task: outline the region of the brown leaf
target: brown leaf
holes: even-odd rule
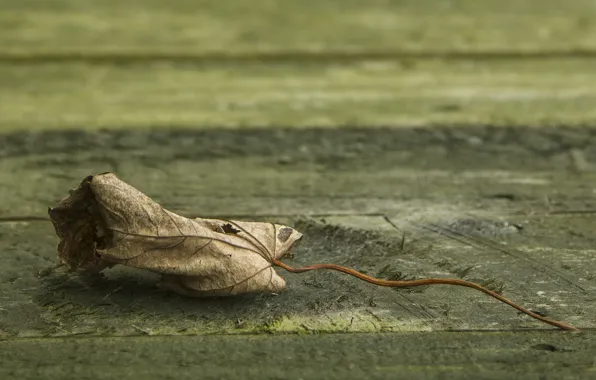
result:
[[[60,240],[58,247],[58,257],[73,270],[80,269],[91,272],[98,272],[114,265],[119,264],[148,270],[162,274],[163,284],[176,292],[190,296],[229,295],[253,292],[268,292],[277,293],[284,289],[285,281],[272,269],[273,264],[293,273],[304,273],[312,270],[325,269],[339,271],[376,285],[398,288],[433,285],[452,285],[476,289],[538,320],[565,330],[576,330],[573,326],[544,317],[511,301],[499,294],[476,283],[456,278],[432,278],[409,280],[385,280],[372,277],[348,267],[332,264],[317,264],[296,268],[279,261],[303,235],[290,227],[269,223],[246,222],[218,219],[188,219],[166,210],[148,197],[110,173],[84,178],[79,188],[75,190],[54,209],[49,209],[49,214]]]
[[[147,196],[110,173],[87,177],[76,190],[49,213],[59,237],[58,257],[73,269],[81,268],[88,271],[100,271],[111,265],[120,264],[162,274],[163,284],[174,291],[188,296],[229,295],[253,292],[265,292],[278,293],[284,289],[285,281],[272,269],[272,260],[282,258],[303,235],[288,226],[270,223],[246,222],[218,219],[189,219],[166,210]]]
[[[99,232],[102,228],[102,223],[98,215],[97,203],[89,187],[92,177],[87,177],[82,182],[78,189],[71,191],[70,196],[66,198],[55,208],[50,208],[48,212],[60,241],[58,248],[58,258],[72,269],[80,269],[92,272],[98,272],[108,267],[109,263],[102,259],[96,252],[97,247],[101,248],[104,244],[103,237]]]

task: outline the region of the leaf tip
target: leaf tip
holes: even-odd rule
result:
[[[66,265],[72,270],[81,269],[92,272],[99,272],[109,265],[96,253],[96,244],[101,239],[97,235],[98,226],[103,222],[93,211],[96,206],[95,199],[89,185],[94,176],[88,176],[81,183],[77,189],[71,190],[69,196],[64,199],[55,207],[48,207],[48,214],[60,241],[57,248],[58,257],[62,263]]]

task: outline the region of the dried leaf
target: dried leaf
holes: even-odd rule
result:
[[[477,283],[455,278],[433,278],[410,280],[385,280],[372,277],[350,268],[334,264],[316,264],[304,267],[294,268],[280,261],[302,237],[301,233],[289,227],[271,223],[246,222],[218,219],[188,219],[166,210],[147,196],[119,179],[113,173],[86,177],[76,189],[54,209],[49,209],[49,214],[59,237],[58,256],[72,270],[81,269],[88,272],[98,272],[117,264],[153,271],[162,275],[163,284],[176,292],[190,296],[232,295],[255,292],[278,293],[284,289],[286,283],[271,266],[276,266],[293,273],[301,273],[313,270],[324,269],[339,271],[376,285],[398,288],[433,285],[452,285],[476,289],[538,320],[565,330],[576,330],[573,326],[544,317],[513,302],[499,294]]]
[[[107,267],[119,264],[160,273],[165,286],[179,293],[190,296],[227,295],[256,292],[278,293],[284,289],[285,282],[272,267],[272,260],[282,258],[302,236],[297,230],[279,224],[212,219],[189,219],[166,210],[147,196],[110,173],[87,177],[58,207],[49,210],[50,217],[61,240],[58,247],[59,258],[72,269],[80,268],[87,271],[101,271]]]

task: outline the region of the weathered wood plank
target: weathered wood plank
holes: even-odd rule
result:
[[[259,296],[224,300],[196,301],[158,291],[155,276],[121,268],[108,271],[107,277],[87,280],[59,272],[37,279],[36,272],[54,263],[56,240],[50,221],[33,221],[23,217],[40,217],[86,175],[109,169],[173,210],[189,216],[238,215],[245,219],[268,215],[266,219],[298,226],[307,236],[296,252],[295,264],[333,262],[354,267],[378,276],[458,276],[504,288],[506,295],[523,304],[582,327],[596,326],[593,311],[596,280],[593,276],[593,214],[550,214],[551,207],[592,207],[595,178],[592,172],[576,172],[574,157],[582,153],[588,166],[596,159],[593,129],[445,128],[438,131],[431,129],[388,129],[220,131],[61,133],[6,135],[2,136],[2,214],[6,223],[0,223],[1,293],[7,297],[0,323],[4,336],[23,336],[163,334],[330,331],[416,331],[455,329],[492,329],[533,328],[542,326],[479,293],[458,288],[434,287],[418,292],[380,289],[333,272],[286,275],[289,289],[278,297]],[[303,214],[314,216],[308,221],[294,216]],[[12,173],[19,173],[19,181],[14,181]],[[402,250],[403,232],[407,237]]]
[[[69,63],[57,64],[0,64],[0,131],[21,130],[126,128],[173,127],[201,128],[210,127],[334,127],[347,125],[356,126],[402,126],[468,124],[518,125],[538,126],[559,124],[570,125],[595,124],[596,68],[591,59],[522,60],[512,61],[420,61],[402,62],[393,60],[363,61],[342,64],[331,62],[307,63],[236,63],[197,65],[173,64],[168,62],[135,65]]]
[[[567,51],[596,48],[595,7],[590,0],[576,0],[563,3],[555,0],[500,1],[494,0],[460,0],[437,3],[425,3],[414,0],[389,2],[381,0],[367,1],[332,1],[268,0],[255,4],[242,1],[199,1],[177,0],[168,2],[135,0],[121,1],[64,0],[50,1],[31,0],[0,3],[0,53],[67,53],[106,52],[133,54],[137,52],[224,53],[245,52],[249,53],[294,51],[303,52],[350,51],[429,51],[434,53],[449,51],[533,51],[561,49]]]
[[[589,164],[596,162],[596,135],[593,129],[469,128],[431,129],[412,128],[390,129],[294,130],[290,129],[229,131],[219,130],[191,131],[82,132],[4,135],[0,137],[0,194],[3,201],[0,205],[0,217],[47,217],[47,207],[56,204],[87,175],[112,171],[174,211],[187,215],[232,215],[397,214],[415,213],[431,204],[466,209],[499,207],[502,213],[519,211],[544,213],[567,208],[596,208],[591,186],[585,186],[595,180],[593,171],[577,172],[571,151],[582,153]],[[18,173],[19,181],[14,181],[14,173]]]
[[[235,336],[159,337],[92,339],[39,339],[0,342],[0,375],[6,379],[79,379],[83,378],[106,379],[196,379],[198,373],[202,379],[233,379],[249,377],[263,379],[298,378],[351,379],[390,379],[397,378],[418,379],[441,378],[474,379],[524,378],[528,379],[553,378],[585,379],[594,377],[594,334],[527,333],[462,333],[319,335],[297,336]]]
[[[455,287],[432,287],[412,291],[377,288],[337,273],[322,272],[299,275],[281,274],[288,280],[288,289],[277,297],[265,296],[201,300],[183,298],[157,289],[158,276],[123,268],[108,270],[105,277],[81,278],[58,271],[40,278],[37,274],[54,264],[56,240],[49,222],[0,223],[2,236],[0,256],[5,264],[0,275],[3,298],[0,324],[3,337],[67,336],[78,335],[180,335],[213,333],[280,332],[340,332],[462,330],[501,330],[545,327],[478,293]],[[536,244],[526,253],[547,264],[557,266],[579,285],[570,284],[556,273],[537,267],[534,263],[493,252],[454,245],[448,240],[438,240],[429,235],[407,235],[405,249],[401,249],[401,235],[394,233],[381,235],[342,228],[341,224],[335,225],[274,218],[296,226],[306,234],[305,240],[295,252],[294,266],[321,262],[332,262],[354,267],[376,276],[408,278],[437,277],[459,277],[487,284],[494,289],[504,289],[504,294],[518,302],[553,318],[563,319],[581,328],[596,328],[593,310],[596,282],[591,273],[594,266],[593,252],[586,240],[574,239],[584,247],[556,254],[547,246]],[[348,218],[349,223],[358,223],[359,217]]]

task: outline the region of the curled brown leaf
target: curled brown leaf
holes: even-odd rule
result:
[[[288,226],[271,223],[249,222],[220,219],[188,219],[167,210],[147,196],[109,172],[95,176],[89,176],[56,207],[49,209],[49,214],[59,238],[58,257],[72,270],[80,269],[89,272],[98,272],[117,264],[148,270],[162,275],[162,281],[165,286],[183,295],[194,296],[232,295],[259,292],[280,293],[285,287],[285,282],[274,270],[273,265],[294,273],[323,269],[339,271],[376,285],[396,288],[433,285],[454,285],[478,290],[538,320],[565,330],[575,330],[573,326],[541,316],[478,284],[460,279],[434,278],[415,280],[383,280],[368,276],[353,269],[333,264],[316,264],[306,267],[294,268],[280,261],[302,237],[301,233]]]
[[[101,271],[107,267],[119,264],[155,272],[163,275],[163,284],[175,291],[189,296],[228,295],[256,292],[278,293],[284,289],[285,282],[272,267],[272,260],[282,258],[295,243],[301,239],[302,234],[289,227],[272,223],[247,222],[218,219],[188,219],[167,210],[147,196],[109,172],[101,175],[87,177],[76,190],[49,213],[58,235],[61,239],[58,249],[59,258],[72,269],[80,268],[89,271]]]

